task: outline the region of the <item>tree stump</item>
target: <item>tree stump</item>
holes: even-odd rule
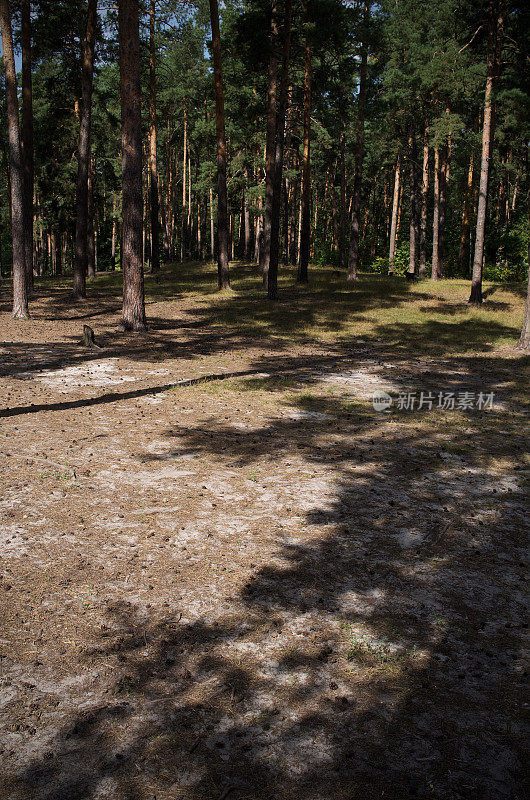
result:
[[[102,349],[95,343],[94,333],[93,329],[84,323],[83,328],[82,344],[86,347]]]

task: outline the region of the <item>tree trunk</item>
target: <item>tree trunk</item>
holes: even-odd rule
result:
[[[441,154],[440,184],[439,191],[440,195],[439,206],[439,220],[438,243],[438,278],[442,279],[444,268],[444,256],[445,250],[444,246],[445,232],[445,217],[446,207],[447,189],[449,182],[449,178],[451,154],[451,135],[450,133],[447,145],[442,149]]]
[[[488,45],[486,86],[485,91],[482,144],[481,168],[474,255],[471,292],[468,303],[479,305],[482,301],[482,275],[488,190],[489,173],[493,132],[493,96],[495,80],[497,76],[500,64],[504,16],[504,8],[502,3],[492,3],[490,11]]]
[[[400,188],[400,180],[401,158],[398,154],[395,171],[393,199],[390,236],[389,251],[389,274],[393,274],[396,244],[397,230],[397,223]]]
[[[86,297],[86,277],[88,270],[88,237],[89,189],[88,185],[89,175],[91,128],[91,120],[95,34],[97,18],[97,0],[89,0],[88,5],[86,30],[85,37],[82,43],[82,58],[81,99],[79,116],[78,159],[76,210],[76,232],[75,257],[73,279],[73,291],[76,298]]]
[[[272,0],[270,44],[271,46],[268,73],[268,88],[266,134],[265,159],[265,197],[263,221],[260,246],[259,247],[260,263],[263,273],[263,284],[267,288],[270,259],[271,227],[274,184],[275,144],[277,117],[277,101],[278,57],[278,14],[279,4],[278,0]]]
[[[0,0],[0,25],[2,41],[6,89],[6,102],[8,122],[9,154],[9,167],[11,194],[11,222],[13,265],[13,317],[21,319],[29,319],[27,285],[25,265],[24,195],[24,184],[21,154],[18,102],[9,0]]]
[[[421,200],[420,232],[419,241],[419,270],[418,275],[420,279],[424,279],[426,274],[426,243],[427,221],[427,202],[429,179],[429,145],[428,141],[429,127],[427,122],[424,130],[423,153],[423,162],[422,177]]]
[[[433,222],[433,240],[432,257],[431,280],[435,281],[439,279],[439,232],[440,210],[440,156],[439,147],[436,146],[434,152],[434,199]]]
[[[142,209],[143,205],[142,188],[142,154],[139,22],[138,0],[119,0],[120,85],[122,124],[122,220],[123,318],[122,322],[125,330],[144,331],[146,327],[142,257]]]
[[[33,127],[33,108],[31,62],[31,33],[30,0],[21,0],[21,35],[22,57],[22,155],[24,175],[24,198],[25,206],[24,213],[25,235],[25,264],[28,295],[33,290],[33,218],[34,166]]]
[[[151,259],[151,273],[159,272],[160,266],[159,243],[159,198],[157,164],[157,141],[156,118],[156,74],[155,27],[155,8],[156,0],[151,0],[150,7],[150,90],[149,113],[149,160],[150,182],[150,203],[151,243],[150,251]]]
[[[518,347],[526,351],[530,351],[530,241],[529,239],[527,247],[528,283],[523,325],[520,338],[518,343]],[[530,225],[530,193],[527,193],[527,221]],[[530,177],[528,170],[528,152],[526,151],[525,155],[527,179],[527,183]]]
[[[113,204],[112,231],[111,246],[111,270],[115,271],[116,265],[116,236],[117,230],[116,207],[116,203],[114,199]]]
[[[245,233],[244,250],[244,261],[251,261],[251,223],[248,196],[248,169],[245,170],[246,184],[244,194],[244,229]]]
[[[53,232],[54,257],[55,263],[55,273],[57,277],[62,276],[62,239],[60,231],[58,230]]]
[[[418,235],[417,200],[416,157],[417,159],[415,132],[413,126],[411,126],[409,137],[409,184],[410,206],[409,243],[409,264],[407,272],[409,277],[414,277],[416,266],[416,258]]]
[[[311,168],[310,151],[311,129],[311,40],[307,35],[305,46],[304,95],[304,119],[303,142],[303,151],[301,201],[302,208],[301,215],[300,244],[300,256],[297,279],[299,283],[308,283],[308,271],[310,248],[310,214],[311,192]]]
[[[218,289],[229,288],[228,226],[228,214],[226,172],[226,148],[225,125],[224,94],[218,4],[217,0],[210,0],[210,14],[212,33],[212,42],[214,69],[217,143],[217,174],[218,196],[217,247],[218,277]]]
[[[92,170],[92,164],[89,165],[88,184],[87,229],[87,277],[92,280],[95,276],[96,272],[95,242],[94,225],[94,192]]]
[[[370,12],[370,0],[365,0],[363,14],[363,25],[364,29],[361,50],[361,60],[359,78],[359,87],[357,107],[357,127],[353,197],[351,220],[351,232],[348,265],[348,280],[354,282],[357,278],[357,274],[359,254],[359,238],[362,180],[363,153],[364,141],[364,121],[365,115],[368,50],[366,42],[366,28]]]
[[[186,105],[184,105],[184,129],[183,152],[183,176],[182,199],[181,224],[181,261],[184,261],[186,254],[186,247],[185,224],[186,213],[187,195],[186,189],[187,163],[188,156],[187,153],[187,112]]]
[[[342,133],[340,139],[340,227],[339,250],[340,265],[341,269],[345,269],[347,265],[346,246],[346,217],[347,213],[346,206],[346,137],[344,129],[344,123],[341,122]]]
[[[277,288],[279,253],[280,218],[281,202],[281,194],[283,167],[283,156],[285,136],[285,120],[286,116],[290,51],[292,0],[285,0],[285,17],[284,21],[282,65],[280,87],[280,94],[278,107],[275,152],[273,190],[273,199],[271,213],[271,233],[269,267],[267,286],[268,300],[275,300],[277,296]]]

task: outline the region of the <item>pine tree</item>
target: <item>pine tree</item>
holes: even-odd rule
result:
[[[136,331],[144,331],[146,327],[142,254],[142,222],[143,216],[142,173],[141,101],[139,19],[138,0],[119,0],[120,87],[121,91],[122,135],[122,254],[123,288],[123,314],[122,323],[125,330]]]
[[[8,120],[10,189],[11,199],[11,229],[13,260],[13,317],[20,319],[29,319],[26,267],[25,262],[24,192],[24,182],[22,164],[17,90],[10,7],[9,0],[0,0],[0,28],[2,39],[3,55],[5,74],[7,116]]]

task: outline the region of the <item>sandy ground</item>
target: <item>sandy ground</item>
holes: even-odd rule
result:
[[[524,763],[527,501],[524,463],[529,416],[513,390],[514,371],[521,364],[508,349],[439,358],[362,341],[355,343],[280,342],[242,335],[236,328],[203,328],[190,300],[160,301],[147,309],[156,322],[143,337],[114,333],[120,314],[116,303],[83,312],[64,303],[52,320],[46,294],[29,323],[12,322],[6,309],[0,319],[0,545],[0,724],[1,796],[13,800],[218,800],[428,798],[493,800],[525,798]],[[496,392],[492,410],[375,411],[370,400],[375,387],[394,393],[427,390]],[[85,349],[78,344],[83,322],[93,325],[101,350]],[[233,377],[174,387],[177,381],[222,374]]]

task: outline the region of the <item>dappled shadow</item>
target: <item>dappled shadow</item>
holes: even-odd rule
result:
[[[105,609],[106,636],[96,630],[83,655],[83,665],[94,670],[111,659],[115,669],[97,706],[71,714],[70,722],[49,745],[50,758],[38,758],[7,784],[12,800],[70,800],[105,797],[123,800],[234,798],[238,800],[353,798],[450,798],[454,800],[521,800],[524,796],[518,722],[514,715],[524,687],[520,650],[523,632],[524,576],[523,487],[518,476],[522,409],[447,414],[441,411],[377,413],[365,398],[327,395],[320,385],[323,379],[344,379],[356,366],[335,360],[335,364],[307,365],[301,382],[271,383],[271,391],[292,391],[284,406],[259,425],[238,427],[212,417],[192,427],[174,425],[166,436],[179,443],[165,458],[188,452],[203,453],[228,468],[255,465],[257,474],[269,468],[265,497],[248,491],[248,504],[262,515],[262,503],[272,508],[261,533],[275,537],[265,563],[241,566],[246,582],[205,609],[180,589],[178,574],[184,541],[176,528],[167,550],[167,582],[175,589],[171,608],[120,602]],[[397,353],[392,371],[370,348],[368,368],[381,380],[391,378],[398,391],[420,390],[432,376],[443,391],[479,385],[488,369],[488,391],[498,391],[500,403],[510,404],[513,361],[500,359],[447,358],[426,375],[421,358]],[[247,391],[266,389],[266,377],[241,377]],[[222,517],[212,535],[212,548],[221,549]],[[155,461],[163,456],[140,450],[138,461]],[[292,471],[298,463],[306,469],[295,484]],[[304,521],[292,534],[292,510]],[[253,367],[266,371],[267,359],[258,359]],[[331,384],[347,391],[348,382]]]

